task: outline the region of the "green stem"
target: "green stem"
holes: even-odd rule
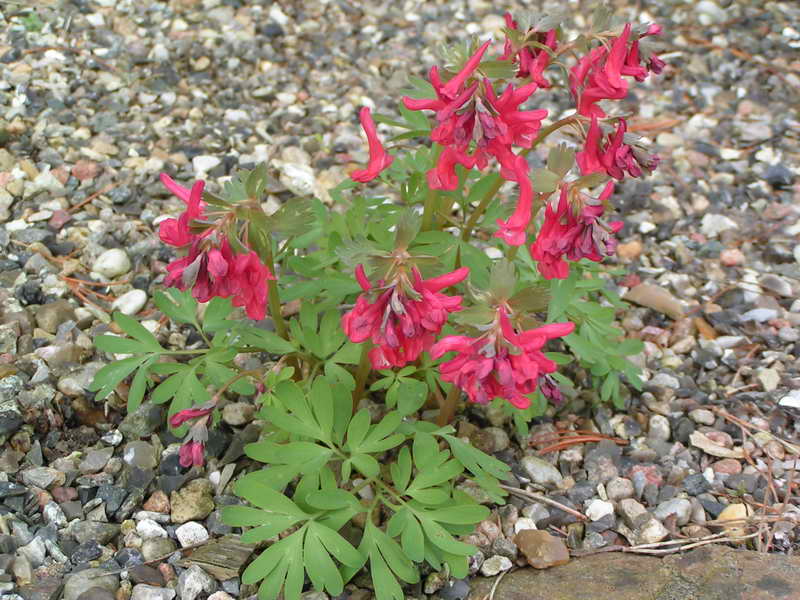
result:
[[[461,394],[461,390],[457,386],[453,385],[447,395],[444,401],[440,407],[440,411],[438,416],[437,423],[440,427],[442,427],[451,423],[455,415],[457,404]]]
[[[362,351],[359,364],[355,376],[356,383],[352,398],[352,412],[355,413],[359,403],[364,394],[367,380],[371,366],[368,352],[371,348],[371,344],[365,341],[362,345]]]
[[[428,192],[425,199],[421,227],[422,232],[430,230],[433,226],[434,218],[440,196],[439,190],[428,187]],[[437,162],[443,147],[437,144],[434,146],[433,159],[434,164]]]
[[[471,214],[464,226],[461,236],[462,241],[469,241],[473,228],[484,213],[504,182],[499,174],[495,174],[496,180],[484,195],[476,208]],[[578,117],[571,115],[553,123],[541,130],[529,148],[524,149],[520,152],[520,156],[526,156],[551,134],[562,127],[576,121]]]
[[[268,284],[268,297],[269,311],[275,326],[276,333],[283,339],[289,339],[286,323],[281,313],[281,303],[279,295],[278,287],[274,281]],[[275,268],[272,251],[270,242],[264,258],[267,266],[272,274],[275,275]]]

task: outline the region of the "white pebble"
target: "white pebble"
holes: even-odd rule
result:
[[[168,537],[165,529],[152,519],[143,519],[137,523],[136,531],[144,539],[162,537]]]
[[[134,289],[127,292],[115,300],[112,305],[112,308],[121,312],[126,315],[133,315],[139,312],[145,305],[147,301],[147,294],[142,290]]]
[[[109,278],[113,278],[127,273],[131,268],[131,262],[128,256],[124,250],[118,248],[114,248],[106,251],[99,255],[95,261],[92,270],[100,275]]]
[[[176,536],[182,547],[188,547],[205,541],[209,538],[209,534],[204,526],[197,522],[189,521],[178,527],[175,531]]]

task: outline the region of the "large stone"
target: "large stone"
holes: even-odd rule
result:
[[[205,519],[214,509],[213,486],[207,479],[195,479],[187,484],[181,489],[172,493],[170,499],[172,523],[181,524],[189,521]]]
[[[36,311],[35,318],[38,327],[49,333],[55,334],[59,325],[75,317],[74,309],[70,303],[65,299],[61,299],[54,302],[42,305]]]
[[[563,477],[559,471],[555,466],[548,462],[535,456],[527,455],[520,460],[520,465],[532,482],[547,488],[559,488],[563,482]]]
[[[488,598],[495,584],[493,600],[664,600],[668,599],[727,600],[785,600],[800,598],[800,579],[796,575],[800,566],[800,557],[737,550],[721,545],[710,545],[682,554],[671,555],[662,559],[640,555],[608,553],[591,555],[548,570],[521,569],[507,573],[498,583],[497,578],[474,578],[468,600]]]
[[[181,600],[194,600],[201,594],[210,594],[217,590],[217,583],[211,576],[198,566],[192,565],[179,576],[177,587],[178,595]]]

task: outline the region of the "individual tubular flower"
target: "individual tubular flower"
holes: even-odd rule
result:
[[[597,199],[582,195],[582,207],[576,218],[570,235],[571,241],[567,256],[570,261],[577,261],[583,258],[598,262],[615,253],[618,242],[614,236],[624,226],[621,221],[606,223],[602,218],[606,201],[612,195],[615,185],[613,181],[609,181],[600,195]]]
[[[451,190],[455,190],[458,186],[458,178],[455,168],[458,163],[468,169],[474,168],[475,160],[471,157],[451,147],[445,147],[442,151],[435,167],[427,172],[426,176],[430,188],[434,189]]]
[[[575,325],[569,322],[552,324],[537,328],[518,332],[512,324],[504,307],[498,307],[493,325],[488,332],[477,338],[465,336],[448,336],[443,338],[431,348],[431,356],[436,359],[451,351],[458,353],[452,359],[444,362],[439,366],[442,379],[453,384],[466,393],[471,402],[485,404],[498,397],[506,400],[517,408],[524,409],[530,405],[529,395],[535,392],[542,378],[556,370],[556,364],[544,356],[542,349],[549,340],[571,334]]]
[[[499,60],[517,60],[518,65],[517,78],[524,78],[529,77],[537,86],[543,88],[550,88],[550,82],[543,77],[543,72],[550,63],[550,54],[542,48],[537,48],[526,45],[516,50],[511,40],[507,35],[504,47],[504,51]],[[526,38],[532,38],[537,42],[546,46],[552,51],[556,50],[557,42],[557,33],[554,28],[546,32],[536,32],[530,29],[527,33]],[[507,28],[517,30],[519,26],[509,12],[504,15]]]
[[[203,190],[205,185],[205,181],[198,181],[193,184],[191,191],[179,185],[166,174],[162,172],[160,179],[167,189],[186,203],[186,209],[177,219],[173,218],[166,219],[159,224],[159,237],[164,243],[176,247],[184,247],[190,244],[197,236],[191,232],[189,226],[192,221],[201,218],[206,206],[202,199]]]
[[[514,247],[524,244],[526,237],[526,232],[532,216],[533,187],[528,173],[529,167],[524,157],[517,156],[514,163],[515,180],[519,183],[519,197],[517,205],[512,215],[505,221],[498,219],[497,223],[500,228],[495,235]]]
[[[392,164],[394,157],[386,152],[377,135],[377,131],[376,126],[371,116],[371,110],[367,107],[363,107],[359,114],[360,121],[367,137],[369,149],[369,162],[366,169],[354,171],[351,175],[352,180],[360,182],[367,182],[373,180],[384,170]]]
[[[530,253],[532,258],[537,261],[537,268],[545,279],[565,279],[569,273],[569,264],[563,259],[569,250],[572,242],[572,236],[576,222],[567,197],[567,186],[562,186],[557,207],[554,209],[551,203],[546,206],[544,221],[535,241],[530,247]]]
[[[405,270],[400,270],[394,281],[387,286],[380,282],[382,289],[372,303],[368,297],[374,288],[364,272],[363,265],[356,267],[356,278],[364,292],[358,297],[355,307],[342,317],[342,328],[351,341],[359,344],[370,339],[375,346],[368,352],[373,369],[401,367],[418,358],[422,351],[430,349],[448,318],[449,313],[461,310],[461,296],[446,296],[441,290],[459,283],[467,276],[469,269],[464,267],[438,277],[423,280],[416,267],[411,268],[411,278]]]
[[[263,319],[266,313],[266,309],[268,290],[268,280],[275,280],[274,276],[266,266],[262,264],[258,256],[253,250],[246,254],[240,254],[236,256],[232,274],[232,281],[234,285],[232,296],[232,302],[234,306],[244,307],[249,318],[256,320]]]

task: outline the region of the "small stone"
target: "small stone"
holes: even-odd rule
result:
[[[34,568],[41,566],[44,562],[46,556],[47,550],[44,540],[40,537],[36,537],[25,545],[18,548],[17,552],[26,557]]]
[[[191,546],[196,545],[207,540],[209,536],[208,532],[204,526],[199,523],[193,521],[189,521],[180,526],[175,530],[175,534],[181,546],[185,548]]]
[[[49,501],[44,507],[42,511],[43,517],[46,524],[53,525],[59,528],[65,526],[67,522],[66,516],[60,506],[55,501]]]
[[[215,592],[208,597],[208,600],[233,600],[233,597],[224,591],[219,591]]]
[[[670,439],[671,431],[669,421],[665,416],[657,414],[651,416],[649,420],[649,437],[656,440],[667,441]]]
[[[22,481],[26,486],[35,487],[42,489],[47,489],[51,487],[63,485],[65,482],[65,476],[63,472],[49,467],[35,467],[22,472]]]
[[[606,493],[609,500],[616,502],[633,497],[635,492],[633,482],[629,479],[620,477],[616,477],[606,483]]]
[[[800,409],[800,390],[792,390],[786,395],[781,398],[779,402],[780,406],[788,407],[789,408]]]
[[[215,592],[217,587],[216,581],[201,568],[196,565],[192,565],[180,574],[178,580],[177,589],[178,595],[181,600],[194,600],[202,593],[209,594]]]
[[[782,164],[776,164],[768,167],[765,171],[762,178],[774,188],[777,189],[789,188],[794,181],[795,175],[792,171]]]
[[[104,449],[91,450],[87,453],[81,462],[78,467],[81,473],[88,474],[99,472],[104,468],[113,454],[114,450],[113,448],[102,448]]]
[[[67,321],[75,318],[75,311],[71,304],[65,299],[61,299],[41,306],[36,310],[35,317],[37,326],[47,332],[53,334],[57,332],[58,326]]]
[[[110,279],[124,274],[130,271],[132,265],[127,253],[123,250],[118,248],[114,248],[106,251],[99,255],[92,267],[92,271]]]
[[[201,174],[209,171],[220,164],[221,164],[221,160],[219,157],[211,155],[198,155],[192,159],[192,164],[196,173]]]
[[[230,425],[235,426],[242,426],[252,421],[255,410],[255,407],[251,404],[244,402],[233,402],[224,406],[222,413],[223,420]]]
[[[630,262],[637,259],[641,254],[643,250],[643,245],[641,241],[637,240],[632,240],[631,242],[617,244],[617,254],[624,262]]]
[[[738,228],[738,224],[725,215],[706,213],[702,219],[701,224],[701,231],[707,238],[716,238],[720,233]]]
[[[682,498],[674,498],[660,503],[653,513],[656,518],[663,521],[671,514],[675,514],[677,518],[676,522],[678,526],[685,526],[689,521],[691,516],[692,506],[689,500]]]
[[[145,291],[137,289],[133,289],[118,297],[112,304],[112,308],[126,315],[133,315],[139,312],[144,307],[147,302],[147,295]]]
[[[161,490],[156,490],[147,500],[142,507],[144,510],[158,513],[168,514],[170,510],[169,498],[165,492]]]
[[[110,542],[119,534],[120,526],[116,524],[107,523],[96,521],[81,521],[83,522],[72,523],[68,531],[76,540],[80,544],[95,540],[100,544],[106,544]]]
[[[608,515],[614,514],[614,505],[610,502],[599,499],[595,499],[590,502],[585,511],[586,516],[592,521],[597,521]]]
[[[720,262],[725,266],[731,267],[740,265],[745,262],[745,257],[741,250],[737,248],[724,249],[720,254]]]
[[[669,532],[659,520],[651,516],[635,531],[635,536],[637,543],[644,544],[649,544],[659,542],[669,536]]]
[[[159,587],[143,584],[138,584],[133,587],[131,600],[173,600],[176,594],[174,589]]]
[[[144,584],[158,587],[163,586],[166,581],[159,570],[151,566],[143,564],[139,564],[133,566],[128,569],[128,573],[129,577],[134,584]]]
[[[526,517],[520,517],[514,524],[514,533],[516,534],[520,532],[527,529],[537,529],[536,522],[534,519]]]
[[[637,527],[638,523],[644,519],[648,513],[644,506],[633,498],[627,498],[622,500],[618,504],[618,513],[629,527],[633,529]]]
[[[702,425],[713,426],[715,421],[715,417],[713,412],[707,409],[698,408],[689,412],[689,416],[694,422]]]
[[[166,530],[153,520],[149,519],[143,519],[137,523],[136,530],[139,535],[144,539],[160,537],[168,538]]]
[[[726,522],[730,521],[730,523],[726,523],[722,526],[727,536],[737,541],[744,541],[742,539],[747,533],[744,521],[750,516],[751,511],[747,505],[742,503],[737,503],[726,506],[717,517],[717,521],[722,522]]]
[[[33,569],[30,560],[23,554],[18,554],[13,560],[12,568],[11,570],[16,580],[18,586],[29,584],[33,579]]]
[[[189,521],[205,519],[214,509],[213,486],[207,479],[195,479],[179,490],[172,493],[170,499],[172,521],[178,525]]]
[[[504,556],[496,555],[485,559],[480,570],[483,575],[487,577],[495,576],[502,572],[507,571],[512,568],[513,564],[510,559]]]
[[[757,373],[757,378],[766,392],[774,391],[780,383],[781,379],[780,375],[777,370],[770,368],[761,368]]]
[[[563,482],[563,477],[556,467],[546,461],[531,455],[525,455],[520,461],[520,465],[532,482],[551,489],[560,487]]]
[[[712,464],[712,470],[716,473],[732,475],[742,473],[742,464],[737,460],[730,458],[725,459],[722,459]]]
[[[666,289],[658,285],[647,283],[641,283],[631,288],[625,295],[623,299],[657,311],[677,320],[683,316],[684,312],[684,307],[682,303]]]
[[[523,530],[515,536],[515,542],[522,553],[526,558],[529,565],[537,569],[543,569],[568,563],[570,559],[569,551],[562,540],[553,536],[546,531],[534,530]]]
[[[125,445],[122,457],[125,462],[130,466],[145,470],[149,469],[153,469],[157,466],[158,462],[155,450],[150,443],[142,441],[132,441]]]
[[[147,562],[163,556],[167,555],[176,550],[176,545],[174,541],[168,538],[162,537],[155,537],[153,538],[145,539],[142,544],[141,549],[142,555]]]

